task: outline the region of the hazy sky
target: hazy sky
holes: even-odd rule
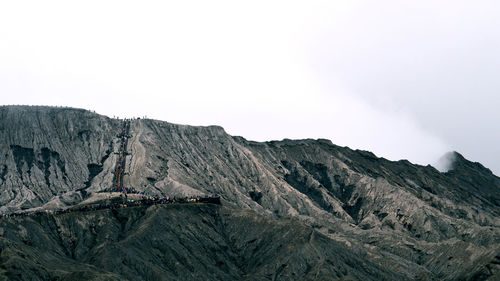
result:
[[[500,1],[452,1],[367,1],[101,1],[1,1],[0,6],[0,104],[27,104],[64,105],[94,110],[105,115],[126,117],[141,116],[190,125],[220,124],[231,134],[259,141],[286,138],[327,138],[340,145],[373,151],[379,156],[394,160],[405,158],[420,164],[434,163],[445,151],[456,150],[471,160],[480,162],[500,175],[500,112]]]

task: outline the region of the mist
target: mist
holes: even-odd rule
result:
[[[456,155],[455,152],[448,152],[440,158],[439,158],[437,162],[432,165],[438,170],[443,173],[447,172],[453,169],[453,165],[456,159]]]
[[[115,1],[88,1],[81,4],[62,1],[26,2],[0,3],[0,90],[3,104],[33,104],[73,106],[90,109],[106,115],[123,117],[144,116],[176,123],[195,125],[222,125],[228,133],[259,141],[287,138],[327,138],[340,145],[372,151],[379,156],[393,160],[406,159],[419,164],[432,164],[448,151],[457,150],[473,161],[480,161],[500,175],[500,166],[498,162],[500,133],[495,129],[500,117],[496,112],[500,99],[495,94],[500,85],[495,76],[500,68],[497,5],[494,1],[467,2],[455,1],[404,3],[394,1],[364,2],[311,1],[306,3],[291,1],[256,1],[246,4],[227,1],[167,3],[152,1],[139,5]]]

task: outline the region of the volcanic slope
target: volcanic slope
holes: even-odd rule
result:
[[[31,280],[292,280],[329,280],[336,278],[367,280],[371,278],[382,279],[401,279],[406,277],[397,275],[362,257],[368,254],[362,248],[353,250],[340,242],[333,241],[295,219],[277,220],[262,216],[248,210],[237,210],[210,204],[160,205],[57,215],[43,215],[35,217],[17,218],[0,222],[1,237],[0,245],[3,250],[0,256],[0,280]]]
[[[54,205],[69,204],[82,200],[82,191],[98,190],[102,187],[111,186],[113,177],[112,170],[116,161],[116,155],[112,152],[116,151],[120,141],[116,136],[119,132],[121,121],[98,115],[86,110],[69,108],[8,106],[1,106],[0,111],[0,170],[0,212],[37,207],[53,200]]]
[[[126,170],[125,185],[157,194],[180,195],[195,195],[215,192],[222,196],[224,205],[230,208],[250,211],[277,221],[295,218],[334,243],[341,243],[352,250],[361,249],[367,253],[362,259],[390,270],[393,275],[406,279],[430,279],[453,280],[460,279],[495,280],[499,273],[500,253],[500,179],[480,164],[471,162],[456,153],[453,169],[446,173],[441,173],[432,167],[415,165],[405,160],[395,162],[377,157],[371,153],[337,146],[326,140],[288,140],[259,143],[228,135],[220,126],[194,127],[147,119],[130,121],[129,153]],[[111,185],[121,122],[83,110],[41,107],[1,107],[0,136],[2,141],[0,153],[5,156],[0,164],[1,211],[12,211],[40,206],[48,207],[74,204]]]

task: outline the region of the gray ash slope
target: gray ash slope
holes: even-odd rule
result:
[[[118,141],[115,137],[119,132],[120,121],[111,119],[83,110],[67,108],[5,106],[0,109],[0,152],[2,156],[0,160],[0,187],[2,191],[0,198],[0,212],[36,207],[55,199],[60,204],[76,202],[81,199],[81,190],[92,190],[91,181],[97,181],[103,185],[110,185],[112,181],[112,171],[114,163],[114,147],[118,145]]]
[[[0,240],[0,246],[4,249],[0,257],[0,271],[6,280],[271,280],[281,279],[314,280],[328,280],[342,277],[361,280],[380,278],[404,277],[404,275],[394,276],[390,270],[378,267],[373,261],[362,259],[366,252],[361,249],[353,251],[343,243],[334,241],[293,219],[276,220],[258,215],[250,211],[237,210],[210,204],[200,206],[195,204],[127,208],[113,211],[107,210],[77,214],[73,213],[56,216],[43,216],[12,221],[2,224],[4,238]]]
[[[127,185],[159,194],[186,195],[216,192],[224,199],[224,212],[230,231],[218,238],[225,240],[231,235],[254,229],[268,231],[258,255],[245,250],[252,245],[245,235],[233,236],[232,246],[220,247],[227,256],[218,260],[208,260],[206,264],[191,262],[191,268],[185,268],[185,263],[193,258],[188,252],[176,252],[175,262],[167,266],[174,269],[176,278],[199,278],[184,272],[216,271],[214,279],[247,279],[252,280],[340,278],[362,279],[425,280],[498,280],[500,272],[500,179],[480,164],[470,162],[457,153],[453,169],[446,173],[441,173],[432,167],[415,165],[407,161],[389,161],[367,152],[337,146],[326,140],[288,140],[259,143],[228,135],[219,127],[193,127],[152,120],[132,120],[125,182]],[[7,212],[37,207],[48,208],[74,204],[111,185],[121,122],[83,110],[42,107],[0,107],[0,114],[0,180],[0,211]],[[79,259],[62,250],[52,253],[65,263],[78,265],[78,272],[89,272],[95,270],[96,278],[129,279],[130,275],[146,276],[135,268],[123,275],[97,263],[103,248],[123,260],[128,255],[122,247],[99,239],[99,223],[91,238],[84,238],[80,232],[86,230],[66,226],[68,234],[62,231],[47,239],[60,244],[69,235],[76,246],[90,239],[83,258]],[[21,219],[20,225],[28,224],[31,228],[16,228],[11,224],[2,225],[0,240],[3,245],[1,274],[13,274],[18,271],[9,260],[34,258],[20,256],[16,248],[25,247],[37,257],[43,253],[42,246],[11,238],[22,234],[31,235],[54,228],[50,222]],[[178,231],[198,233],[192,245],[174,239],[179,233],[166,234],[162,241],[190,247],[215,239],[207,232],[196,228],[209,210],[195,208],[197,213],[189,217]],[[56,276],[62,280],[73,274],[66,269],[42,263],[25,270]],[[116,242],[128,241],[132,252],[143,248],[136,241],[141,236],[123,234]],[[70,218],[88,226],[92,219],[85,216],[68,215],[64,224],[75,224]],[[295,239],[285,239],[287,228],[306,229]],[[306,231],[311,231],[325,244],[312,246]],[[119,219],[109,213],[102,213],[103,219],[120,225]],[[300,247],[296,254],[269,246],[278,244],[286,249]],[[150,241],[148,249],[165,253],[158,245]],[[157,216],[169,216],[160,208],[144,212],[158,212]],[[132,218],[145,211],[130,210]],[[307,260],[302,257],[306,252],[315,257]],[[255,265],[255,273],[244,266]],[[150,270],[162,272],[162,266]],[[239,245],[238,252],[233,252],[235,245]],[[214,220],[221,219],[218,212]],[[363,262],[354,260],[357,255]],[[277,223],[283,228],[273,228]]]

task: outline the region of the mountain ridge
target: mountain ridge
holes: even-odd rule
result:
[[[422,280],[440,279],[453,280],[459,277],[484,276],[483,280],[497,276],[500,270],[495,257],[500,253],[500,179],[479,163],[470,162],[456,152],[456,168],[442,173],[430,165],[424,166],[413,164],[406,160],[395,161],[379,158],[370,152],[335,145],[329,140],[321,139],[289,140],[262,142],[250,141],[238,136],[230,136],[219,126],[196,127],[146,119],[130,120],[130,134],[127,157],[125,185],[154,194],[180,196],[216,193],[222,197],[226,209],[251,211],[256,216],[264,216],[278,221],[293,218],[327,238],[344,244],[354,250],[368,251],[366,260],[376,267],[388,263],[391,271],[402,275],[401,279],[415,279],[420,271]],[[1,107],[0,112],[0,153],[5,156],[0,164],[0,213],[39,208],[57,208],[74,205],[111,186],[118,151],[121,120],[109,118],[78,109]],[[401,273],[397,267],[405,268]]]

